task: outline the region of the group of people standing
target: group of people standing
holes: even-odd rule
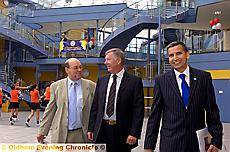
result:
[[[107,152],[130,152],[134,147],[138,146],[138,138],[140,140],[144,116],[144,99],[142,78],[129,74],[125,69],[125,58],[123,50],[116,48],[112,48],[107,51],[105,55],[105,64],[109,73],[108,75],[98,78],[97,84],[89,80],[82,78],[83,67],[80,61],[75,58],[68,59],[65,63],[65,71],[68,76],[53,83],[50,87],[50,101],[46,108],[42,119],[37,137],[38,142],[43,143],[51,128],[51,143],[86,143],[90,142],[97,143],[106,143]],[[173,42],[167,47],[169,58],[169,62],[172,66],[172,70],[155,78],[154,95],[154,101],[151,110],[152,111],[148,121],[144,145],[144,151],[149,152],[154,150],[156,145],[161,119],[160,144],[160,152],[199,152],[198,140],[196,135],[196,131],[207,127],[212,137],[208,152],[218,152],[222,146],[223,127],[220,121],[219,110],[216,102],[214,90],[210,73],[193,68],[188,65],[189,53],[183,42]]]
[[[35,84],[31,85],[27,87],[21,87],[19,82],[16,82],[15,84],[11,86],[11,90],[9,96],[9,98],[5,93],[4,95],[1,87],[0,90],[0,106],[2,106],[2,101],[3,97],[7,98],[10,102],[8,109],[10,109],[10,116],[9,121],[11,125],[14,125],[16,121],[17,119],[18,121],[18,111],[20,103],[20,99],[21,100],[23,96],[21,92],[21,90],[28,90],[30,98],[30,101],[29,106],[31,110],[31,112],[26,121],[25,124],[27,127],[31,127],[29,123],[35,112],[36,112],[36,125],[39,126],[40,122],[40,112],[41,106],[39,105],[42,105],[42,108],[45,108],[49,101],[50,96],[50,92],[49,87],[52,82],[47,86],[43,96],[40,97],[38,86]],[[44,98],[43,99],[43,100],[40,99]]]

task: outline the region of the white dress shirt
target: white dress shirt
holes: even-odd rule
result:
[[[108,101],[109,94],[111,86],[113,82],[113,74],[111,74],[109,80],[107,88],[106,98],[105,107],[104,115],[103,119],[108,120],[116,120],[116,110],[117,96],[121,82],[122,79],[125,71],[124,68],[120,71],[120,72],[115,75],[117,75],[116,84],[116,91],[114,105],[114,112],[112,116],[110,117],[109,118],[107,114],[106,113],[106,112]]]
[[[189,66],[187,66],[187,67],[183,73],[181,73],[174,69],[175,74],[176,76],[177,84],[178,84],[181,95],[182,97],[182,90],[181,85],[182,81],[180,77],[178,76],[181,74],[185,74],[185,80],[190,88],[190,77],[189,70]]]
[[[81,80],[80,78],[77,82],[76,80],[75,82],[68,78],[67,77],[68,81],[68,130],[72,130],[77,129],[82,127],[82,113],[83,103],[82,86]],[[75,98],[73,93],[71,93],[71,89],[74,89],[71,87],[74,87],[74,83],[77,83],[76,86]]]

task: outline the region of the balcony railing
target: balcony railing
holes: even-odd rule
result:
[[[5,28],[9,29],[20,35],[22,37],[30,41],[31,41],[31,46],[36,46],[40,47],[44,50],[47,51],[48,57],[55,56],[55,54],[58,54],[58,47],[57,43],[44,34],[34,29],[29,26],[19,22],[10,14],[10,9],[2,9],[0,13],[0,22],[2,27]]]
[[[166,20],[172,16],[176,16],[185,12],[189,9],[190,5],[188,0],[181,0],[181,3],[177,2],[173,3],[168,1],[145,0],[141,0],[139,1],[134,3],[118,12],[108,20],[106,22],[100,30],[98,41],[98,46],[102,46],[101,45],[107,37],[111,34],[113,35],[115,30],[119,28],[125,28],[125,26],[128,21],[135,20],[138,22],[139,18],[144,16],[153,17],[159,17],[159,13],[160,11],[160,16]]]

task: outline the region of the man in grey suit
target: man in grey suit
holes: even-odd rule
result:
[[[94,93],[95,89],[95,83],[91,81],[82,78],[82,72],[83,68],[80,61],[75,58],[69,58],[65,63],[65,70],[68,76],[68,77],[53,83],[50,87],[51,92],[50,101],[47,106],[44,113],[43,118],[40,125],[39,131],[37,137],[38,142],[43,142],[49,131],[52,125],[51,136],[51,143],[81,143],[88,142],[87,135],[89,116],[90,111]]]
[[[157,140],[161,117],[162,119],[160,138],[160,152],[199,152],[199,146],[196,131],[205,128],[207,124],[208,130],[212,137],[211,143],[207,148],[207,152],[218,152],[222,145],[222,134],[223,128],[220,120],[218,107],[216,103],[214,90],[210,73],[189,67],[187,61],[189,57],[189,53],[184,43],[180,42],[173,42],[167,46],[169,62],[173,68],[172,70],[160,76],[155,79],[154,94],[154,102],[152,106],[152,111],[148,121],[146,132],[144,147],[146,152],[152,152],[155,148]]]

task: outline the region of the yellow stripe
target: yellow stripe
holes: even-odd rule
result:
[[[230,79],[230,69],[228,70],[206,70],[211,73],[212,77],[212,79]]]

